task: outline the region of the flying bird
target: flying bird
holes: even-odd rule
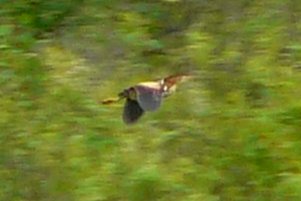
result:
[[[146,111],[153,111],[157,110],[160,106],[163,98],[168,96],[173,93],[176,89],[177,84],[187,80],[193,76],[186,74],[178,74],[176,75],[172,75],[159,80],[152,81],[146,82],[142,82],[123,90],[123,91],[118,94],[119,97],[106,99],[102,101],[102,104],[108,105],[125,99],[125,103],[123,111],[123,121],[127,124],[132,124],[136,122]]]

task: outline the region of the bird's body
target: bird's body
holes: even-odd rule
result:
[[[118,94],[118,98],[111,99],[107,99],[102,101],[103,104],[110,104],[126,98],[126,102],[124,108],[123,115],[123,119],[126,124],[134,123],[142,116],[145,111],[153,111],[157,110],[160,106],[163,98],[169,96],[173,92],[174,92],[176,88],[176,84],[185,80],[191,77],[190,75],[183,74],[179,75],[173,75],[159,80],[147,82],[142,82],[135,85],[124,90]]]

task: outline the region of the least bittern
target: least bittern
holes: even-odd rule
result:
[[[147,82],[142,82],[135,85],[126,89],[119,93],[117,98],[112,98],[103,100],[101,104],[110,104],[121,100],[126,99],[123,112],[123,121],[127,124],[135,123],[143,114],[146,111],[153,111],[157,110],[160,106],[163,98],[168,96],[175,91],[177,84],[186,80],[192,77],[191,75],[183,74],[173,75],[159,80]]]

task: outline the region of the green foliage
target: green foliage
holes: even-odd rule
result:
[[[285,0],[248,1],[244,0],[229,2],[219,0],[209,1],[163,0],[150,1],[68,0],[44,1],[38,0],[0,1],[0,200],[82,200],[102,200],[106,201],[121,200],[136,201],[143,200],[178,201],[276,200],[301,200],[300,149],[301,110],[300,37],[301,2]],[[116,94],[123,89],[137,82],[153,79],[179,72],[192,72],[196,79],[180,86],[176,94],[167,98],[158,112],[145,114],[138,123],[132,126],[124,125],[121,118],[122,103],[110,106],[99,105],[99,100]]]

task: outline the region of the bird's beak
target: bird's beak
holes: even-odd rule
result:
[[[188,81],[194,78],[194,76],[192,75],[183,75],[182,77],[181,75],[180,82],[180,83]]]

